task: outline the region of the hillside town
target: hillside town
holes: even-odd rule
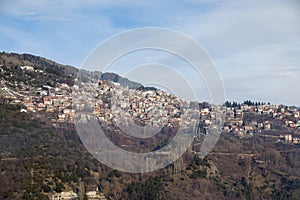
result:
[[[99,80],[97,87],[93,84],[89,85],[85,84],[84,87],[97,88],[96,96],[92,93],[93,98],[87,98],[90,92],[75,93],[75,96],[83,97],[80,102],[75,103],[75,108],[82,105],[79,103],[83,103],[86,105],[92,105],[93,113],[96,114],[100,122],[110,123],[114,123],[120,126],[127,126],[131,123],[136,123],[142,126],[145,125],[149,125],[155,128],[162,127],[165,125],[169,127],[174,127],[178,125],[185,127],[189,126],[191,124],[196,123],[199,118],[199,109],[196,103],[185,100],[182,100],[175,96],[166,93],[160,90],[152,91],[141,91],[133,89],[129,89],[121,86],[117,83]]]
[[[44,85],[41,87],[33,87],[21,83],[14,91],[9,85],[3,78],[1,82],[2,87],[1,92],[3,97],[11,104],[22,104],[24,107],[20,109],[20,112],[34,112],[32,113],[45,112],[49,114],[53,123],[67,122],[74,123],[75,110],[88,105],[89,108],[93,109],[93,114],[97,115],[100,122],[110,123],[114,123],[120,126],[128,126],[129,123],[135,123],[141,125],[150,125],[156,128],[164,126],[174,127],[179,125],[184,127],[197,122],[199,125],[199,133],[205,134],[209,128],[213,125],[216,120],[222,120],[222,110],[226,109],[226,117],[222,129],[223,133],[232,134],[238,137],[251,137],[257,134],[264,135],[271,135],[278,138],[278,142],[285,142],[297,144],[300,143],[300,109],[296,107],[292,107],[281,105],[275,105],[246,101],[241,104],[226,102],[225,105],[219,106],[204,104],[205,106],[186,100],[179,99],[178,97],[166,93],[160,90],[141,91],[124,87],[117,83],[110,81],[99,80],[89,85],[85,85],[89,90],[93,91],[92,95],[85,93],[75,93],[79,89],[83,89],[76,85],[72,86],[65,83],[58,83],[54,86]],[[41,70],[36,70],[30,66],[21,66],[22,71],[39,74],[46,73]],[[77,103],[72,108],[72,97],[76,96]]]

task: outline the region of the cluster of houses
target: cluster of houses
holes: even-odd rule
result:
[[[278,141],[283,141],[298,144],[300,138],[296,136],[300,134],[300,112],[299,108],[293,107],[289,107],[281,105],[272,105],[268,104],[256,105],[251,105],[243,104],[236,107],[227,107],[226,114],[226,121],[224,127],[224,131],[227,133],[233,133],[240,137],[252,136],[258,133],[274,130],[279,130],[285,132],[284,134],[276,135],[280,140]]]
[[[222,121],[222,113],[224,116],[224,107],[212,105],[200,108],[200,103],[181,99],[176,96],[167,93],[160,90],[141,90],[131,89],[127,87],[121,86],[117,83],[99,80],[98,82],[81,83],[75,84],[73,92],[73,101],[77,116],[81,116],[79,120],[84,123],[86,122],[86,111],[93,112],[100,122],[106,124],[114,124],[126,132],[131,131],[142,131],[141,133],[150,129],[155,130],[164,127],[176,128],[180,126],[181,130],[198,130],[198,134],[205,134],[204,132],[209,133],[205,129],[209,130],[214,129],[216,121]],[[201,125],[201,129],[196,127],[197,124]],[[137,124],[141,126],[134,126]]]
[[[44,111],[52,114],[56,117],[53,120],[60,122],[73,122],[75,112],[72,108],[72,98],[70,94],[71,90],[70,86],[64,83],[58,85],[55,87],[45,86],[38,88],[34,91],[27,95],[25,90],[22,94],[19,93],[8,96],[11,99],[10,104],[19,104],[21,103],[26,107],[21,109],[21,112],[29,112],[27,111],[34,112]]]
[[[152,91],[141,91],[122,87],[117,84],[106,82],[100,80],[98,83],[97,97],[98,97],[95,103],[94,112],[102,122],[109,122],[111,121],[118,124],[129,125],[131,120],[144,125],[148,124],[154,127],[161,127],[165,124],[170,127],[178,125],[184,126],[188,126],[198,120],[195,116],[199,115],[199,109],[193,109],[191,105],[193,103],[186,100],[182,100],[175,96],[166,93],[160,90]]]

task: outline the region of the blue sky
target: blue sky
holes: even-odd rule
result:
[[[126,0],[122,1],[112,0],[88,0],[84,1],[78,0],[69,1],[59,0],[46,1],[22,0],[0,0],[0,50],[3,51],[35,54],[66,64],[80,66],[91,50],[108,37],[128,29],[146,27],[160,27],[173,29],[189,35],[205,48],[217,66],[219,71],[223,78],[228,100],[240,100],[249,99],[277,103],[283,103],[293,105],[300,105],[300,95],[298,87],[300,82],[300,4],[295,0],[280,1],[276,0],[267,0],[261,1],[257,0],[241,1],[228,0],[224,1],[218,0],[185,0],[181,1],[171,0],[161,1],[157,0],[151,1]]]

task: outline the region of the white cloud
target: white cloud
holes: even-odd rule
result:
[[[116,6],[128,6],[137,5],[141,4],[140,1],[132,0],[125,0],[121,1],[113,0],[108,1],[106,0],[74,0],[71,2],[67,0],[55,0],[49,1],[41,0],[43,1],[27,0],[18,1],[16,0],[13,0],[4,2],[0,7],[1,11],[11,15],[18,16],[29,16],[27,17],[33,16],[44,15],[51,16],[53,20],[56,17],[60,18],[60,16],[66,13],[72,13],[81,10],[87,9],[104,8]],[[63,11],[65,12],[58,12]]]
[[[300,66],[300,27],[298,26],[300,19],[299,7],[294,3],[288,2],[272,1],[250,1],[236,2],[230,1],[229,4],[222,4],[207,12],[192,14],[181,19],[177,19],[179,24],[186,24],[182,27],[178,26],[183,32],[187,32],[199,41],[208,51],[219,68],[224,79],[228,97],[232,100],[242,100],[246,98],[255,99],[265,99],[269,101],[278,102],[281,100],[290,104],[299,104],[298,101],[300,95],[295,92],[295,85],[299,85],[300,80],[296,78],[298,74],[298,71],[287,69],[286,66]],[[277,95],[283,91],[289,94],[286,96]]]

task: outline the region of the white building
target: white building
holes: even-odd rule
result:
[[[69,192],[63,192],[52,195],[52,200],[75,200],[79,199],[79,197],[76,193],[72,191],[67,191]]]

